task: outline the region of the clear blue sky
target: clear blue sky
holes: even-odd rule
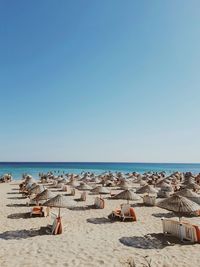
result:
[[[200,27],[200,1],[173,1],[93,0],[61,1],[47,0],[39,1],[15,0],[11,1],[1,0],[0,5],[0,161],[108,161],[153,162],[200,162]]]

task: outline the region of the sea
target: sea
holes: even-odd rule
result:
[[[0,162],[0,176],[6,173],[12,174],[13,178],[17,180],[22,178],[22,174],[26,173],[31,175],[35,178],[38,178],[38,173],[46,173],[50,171],[56,174],[69,173],[80,174],[84,172],[92,172],[98,174],[109,171],[116,172],[121,172],[125,173],[134,172],[142,173],[147,172],[156,172],[165,171],[167,175],[176,171],[185,172],[191,172],[195,174],[200,173],[200,164],[194,163],[195,164],[190,163],[186,164],[180,163],[117,163],[105,162],[107,163],[99,162]]]

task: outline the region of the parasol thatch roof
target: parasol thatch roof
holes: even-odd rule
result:
[[[69,185],[72,187],[76,187],[80,185],[80,183],[78,181],[74,180],[71,181],[66,184]]]
[[[157,190],[151,186],[150,185],[146,185],[142,187],[137,190],[136,193],[141,194],[147,193],[152,194],[156,194],[157,192]]]
[[[39,201],[40,200],[46,200],[50,199],[54,197],[54,194],[49,190],[47,189],[37,195],[34,199]]]
[[[110,194],[110,192],[106,187],[100,186],[98,186],[91,190],[92,193],[103,194]]]
[[[102,181],[97,177],[95,177],[91,179],[91,182],[100,183]]]
[[[78,190],[87,191],[87,190],[91,190],[92,188],[90,185],[83,183],[81,185],[77,187]]]
[[[185,188],[189,189],[198,190],[196,191],[200,190],[200,186],[194,183],[191,183],[187,185],[186,184]]]
[[[199,210],[200,210],[200,206],[194,202],[184,197],[178,195],[174,195],[157,203],[157,206],[164,209],[178,213],[185,214],[190,214]]]
[[[127,181],[125,181],[120,184],[120,188],[125,190],[128,189],[132,188],[133,186],[133,184]]]
[[[182,197],[191,198],[200,198],[200,195],[189,189],[185,188],[186,189],[183,189],[175,193],[175,195],[184,196]]]
[[[36,186],[38,185],[35,183],[30,183],[32,182],[25,184],[25,188],[28,190],[29,190],[35,187]]]
[[[60,208],[68,208],[72,207],[76,205],[75,201],[70,200],[66,197],[63,196],[59,194],[59,195],[56,196],[50,199],[43,204],[43,206],[55,207]]]
[[[200,195],[189,189],[186,188],[182,190],[177,192],[177,193],[174,194],[177,195],[185,197],[198,204],[200,204]]]
[[[113,197],[114,199],[118,199],[133,200],[139,200],[140,198],[139,196],[135,194],[132,190],[125,190],[121,192]]]
[[[29,191],[30,194],[38,194],[42,192],[43,190],[44,192],[44,186],[42,185],[37,185],[35,186],[31,189]]]

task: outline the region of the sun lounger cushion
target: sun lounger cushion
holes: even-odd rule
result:
[[[193,225],[196,231],[196,234],[197,238],[199,244],[200,242],[200,230],[199,226],[195,225]]]
[[[30,214],[30,216],[35,215],[39,215],[44,216],[43,207],[39,206],[36,206],[32,208]]]
[[[130,210],[130,215],[134,220],[134,221],[138,220],[136,218],[136,215],[133,207],[131,207]]]

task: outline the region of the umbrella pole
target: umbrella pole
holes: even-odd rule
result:
[[[58,217],[60,217],[60,209],[59,207],[59,212]]]

